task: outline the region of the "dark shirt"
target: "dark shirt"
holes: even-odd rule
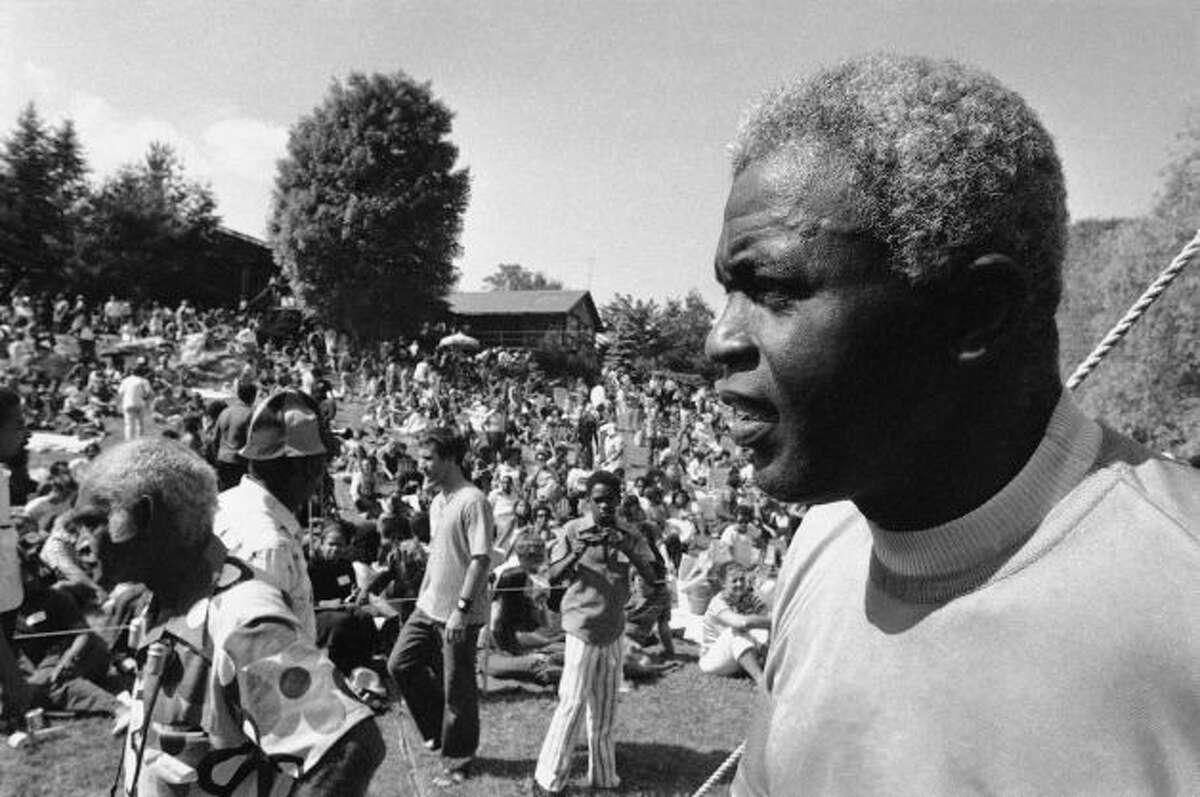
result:
[[[493,637],[496,647],[503,651],[517,655],[523,652],[517,640],[517,632],[534,630],[538,627],[536,607],[526,591],[529,581],[528,573],[519,568],[513,568],[502,573],[497,580],[493,600],[500,604],[499,616],[493,627]]]
[[[87,625],[75,601],[68,594],[52,588],[27,591],[18,619],[16,630],[19,635],[38,634],[78,629],[85,630]],[[20,640],[14,643],[18,653],[23,654],[36,666],[48,655],[62,653],[75,638],[70,635]]]
[[[217,457],[218,461],[230,464],[240,462],[238,453],[245,444],[253,409],[239,400],[235,400],[222,411],[215,424],[215,433],[218,443]]]
[[[352,563],[346,560],[325,560],[313,559],[307,567],[312,587],[313,601],[340,600],[345,601],[353,591],[356,581]]]

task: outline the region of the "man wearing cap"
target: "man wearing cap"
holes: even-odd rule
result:
[[[312,590],[302,543],[302,529],[296,516],[318,489],[325,473],[327,450],[322,440],[317,406],[311,398],[297,390],[283,390],[261,403],[251,417],[245,445],[239,453],[247,461],[248,471],[237,485],[221,493],[213,529],[232,555],[246,562],[283,592],[304,629],[315,640],[316,627]]]

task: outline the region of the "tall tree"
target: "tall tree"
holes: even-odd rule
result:
[[[655,368],[663,346],[662,331],[660,327],[661,309],[653,299],[637,299],[627,294],[616,294],[613,299],[599,309],[609,343],[609,351],[606,357],[606,366],[618,366],[627,371],[642,372]]]
[[[56,214],[51,199],[51,148],[48,130],[31,102],[22,111],[18,118],[16,128],[4,144],[2,157],[5,177],[2,187],[6,231],[2,241],[3,277],[6,289],[17,282],[28,281],[39,283],[54,271],[55,262],[46,238],[53,235]]]
[[[484,278],[484,283],[488,285],[490,290],[497,291],[556,290],[562,290],[564,285],[561,281],[549,278],[541,271],[529,271],[519,264],[499,264],[495,272]]]
[[[458,150],[447,138],[451,130],[452,111],[434,97],[428,83],[418,83],[400,71],[391,75],[353,73],[344,84],[335,81],[323,103],[297,122],[290,132],[287,157],[279,163],[270,233],[276,259],[304,307],[327,324],[363,337],[383,337],[416,330],[421,323],[444,312],[444,297],[458,277],[452,261],[459,252],[458,238],[469,192],[469,171],[454,168]]]
[[[62,287],[69,281],[71,269],[78,261],[77,234],[81,226],[88,196],[87,167],[73,122],[67,119],[57,128],[48,128],[38,114],[34,104],[29,104],[20,114],[16,128],[0,154],[4,166],[0,171],[0,269],[4,273],[2,279],[10,285],[19,281],[31,288],[51,290]]]
[[[714,312],[696,290],[692,289],[682,300],[673,298],[665,301],[658,326],[664,339],[660,358],[661,366],[669,370],[710,376],[716,373],[715,367],[704,353],[706,339],[715,317]]]
[[[66,119],[51,134],[49,144],[50,201],[54,209],[55,221],[47,241],[57,267],[56,273],[61,276],[61,283],[53,287],[63,287],[72,282],[82,268],[82,249],[87,216],[91,212],[90,204],[91,190],[87,181],[88,167],[72,120]]]
[[[152,142],[143,161],[123,167],[101,185],[92,202],[84,253],[86,264],[77,278],[92,293],[110,292],[124,295],[173,301],[186,297],[204,301],[206,278],[211,263],[213,240],[219,223],[214,196],[209,187],[186,177],[182,163],[170,145]]]

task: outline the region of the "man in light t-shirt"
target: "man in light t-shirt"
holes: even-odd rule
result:
[[[467,446],[455,431],[442,427],[426,431],[419,449],[418,466],[428,486],[438,491],[430,507],[430,555],[414,612],[404,625],[389,658],[388,667],[429,749],[442,751],[443,771],[438,783],[447,785],[465,778],[479,742],[480,729],[475,659],[479,630],[488,620],[487,579],[494,536],[493,512],[485,494],[463,476],[460,463]],[[445,679],[433,676],[440,668]]]

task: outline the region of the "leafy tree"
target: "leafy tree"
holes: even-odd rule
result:
[[[21,111],[15,130],[5,143],[2,157],[6,168],[2,188],[6,232],[3,243],[5,277],[9,287],[16,282],[31,280],[40,282],[53,271],[55,263],[47,239],[52,234],[55,223],[55,209],[51,202],[51,159],[49,134],[34,105],[30,103]]]
[[[609,342],[605,365],[643,374],[653,370],[665,370],[710,376],[714,368],[704,355],[704,342],[714,318],[714,313],[697,291],[692,290],[683,299],[671,298],[661,305],[653,300],[636,299],[629,295],[619,294],[600,309]]]
[[[556,290],[563,290],[563,283],[559,280],[548,278],[544,273],[529,271],[519,264],[499,264],[495,272],[484,278],[484,283],[488,285],[490,290],[497,291]]]
[[[327,324],[363,337],[386,337],[419,329],[421,323],[445,312],[444,297],[458,277],[451,260],[459,253],[458,238],[469,192],[469,171],[454,168],[458,150],[448,139],[453,113],[432,95],[429,85],[401,74],[352,74],[344,84],[335,81],[323,103],[297,122],[290,132],[287,157],[279,163],[270,233],[276,258],[303,307]]]
[[[205,302],[215,234],[219,224],[214,197],[207,186],[186,178],[181,161],[169,145],[152,142],[142,162],[125,166],[102,184],[94,197],[88,219],[84,258],[77,277],[88,291],[173,301],[186,297]]]
[[[706,338],[715,318],[714,312],[694,288],[681,300],[674,298],[667,300],[662,309],[659,324],[663,340],[662,352],[660,356],[661,366],[668,370],[711,376],[716,374],[715,367],[704,353]]]
[[[19,116],[16,129],[6,142],[0,159],[3,163],[0,179],[0,266],[9,285],[22,282],[29,287],[48,290],[63,287],[78,256],[76,239],[88,197],[87,168],[73,123],[68,119],[57,128],[47,128],[32,103]]]
[[[1073,226],[1064,270],[1065,300],[1059,314],[1063,373],[1070,373],[1200,227],[1200,127],[1195,116],[1179,138],[1179,151],[1163,172],[1165,184],[1150,215],[1132,219],[1076,222]],[[1194,263],[1181,274],[1077,391],[1084,408],[1155,448],[1189,456],[1200,453],[1200,301],[1200,263]]]
[[[606,367],[619,367],[627,371],[643,372],[655,367],[655,358],[661,348],[661,331],[659,327],[660,308],[654,300],[637,299],[627,294],[616,294],[613,299],[599,309],[609,342],[609,347],[605,363]]]

